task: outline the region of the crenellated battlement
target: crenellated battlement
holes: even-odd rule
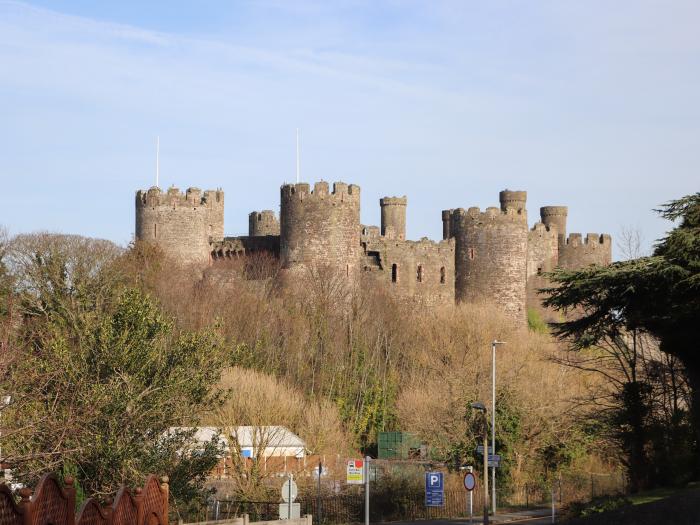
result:
[[[612,244],[610,235],[606,234],[588,233],[585,237],[579,233],[571,233],[565,241],[560,237],[558,263],[560,267],[568,269],[576,269],[586,267],[593,264],[602,265],[610,264],[612,257]]]
[[[579,269],[591,265],[611,263],[612,243],[608,234],[566,234],[567,206],[540,207],[541,222],[528,227],[525,191],[502,190],[499,194],[499,206],[446,209],[441,211],[443,239],[439,241],[428,239],[406,240],[407,196],[387,196],[380,198],[381,226],[360,225],[360,186],[340,182],[330,183],[322,180],[314,183],[283,184],[280,188],[280,211],[264,210],[250,212],[248,236],[224,237],[224,191],[191,187],[183,191],[174,187],[164,190],[154,187],[136,192],[136,239],[156,244],[174,261],[203,268],[218,261],[264,252],[279,259],[284,283],[292,284],[313,269],[328,268],[354,286],[361,280],[372,283],[398,300],[431,305],[447,305],[454,302],[491,301],[520,324],[524,323],[526,309],[540,302],[537,290],[547,285],[548,274],[555,268]]]
[[[486,223],[493,222],[516,223],[526,222],[527,218],[524,210],[513,208],[507,208],[503,210],[497,207],[488,207],[483,213],[479,207],[471,207],[466,210],[462,208],[451,210],[453,221],[463,221],[482,222]],[[455,231],[451,231],[453,236]]]
[[[360,198],[360,189],[357,185],[340,182],[333,183],[333,189],[331,193],[329,183],[325,181],[320,181],[315,183],[312,191],[309,183],[284,184],[281,188],[281,197],[283,201],[297,200],[302,201],[311,199],[314,200],[327,200],[331,202],[356,202],[359,206]]]
[[[585,238],[581,233],[571,233],[566,239],[565,244],[567,247],[572,248],[579,246],[589,246],[593,248],[597,246],[602,246],[611,245],[611,236],[607,234],[587,233]]]
[[[159,187],[151,187],[146,191],[142,190],[136,191],[136,203],[137,207],[157,207],[161,206],[180,207],[194,207],[203,206],[212,207],[219,204],[223,206],[223,191],[219,189],[217,190],[209,190],[202,192],[200,188],[192,187],[188,188],[184,193],[179,188],[173,187],[164,192]]]
[[[380,199],[380,206],[407,206],[407,196],[402,197],[384,197]]]
[[[554,233],[553,229],[549,226],[548,226],[541,222],[536,222],[533,226],[530,231],[539,233],[543,234],[548,233]]]

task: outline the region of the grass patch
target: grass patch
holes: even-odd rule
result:
[[[527,311],[527,320],[529,329],[534,332],[544,334],[549,334],[549,328],[546,322],[542,318],[539,311],[533,308],[529,308]]]

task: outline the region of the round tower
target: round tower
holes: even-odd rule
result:
[[[549,228],[554,227],[556,228],[560,244],[566,239],[566,227],[567,223],[568,207],[564,206],[546,206],[540,208],[540,215],[542,223]]]
[[[526,208],[527,191],[514,191],[505,189],[499,193],[500,209],[504,212],[509,209],[513,209],[517,213],[525,212]]]
[[[210,238],[220,233],[223,238],[223,191],[206,192],[204,196],[199,188],[188,188],[184,194],[174,187],[169,189],[164,194],[158,187],[153,187],[146,191],[137,191],[135,207],[136,216],[135,239],[156,244],[161,248],[166,256],[181,264],[188,265],[207,266],[210,256]]]
[[[480,208],[457,209],[452,212],[451,233],[455,238],[455,270],[456,274],[455,293],[457,302],[490,302],[503,309],[505,313],[519,323],[524,323],[526,319],[526,280],[528,241],[528,228],[524,201],[519,201],[518,206],[506,206],[504,211],[492,207],[481,213]]]
[[[264,210],[260,212],[251,212],[249,215],[249,236],[276,236],[280,234],[280,224],[272,210]]]
[[[307,183],[287,184],[281,187],[280,237],[280,257],[283,269],[291,270],[305,268],[328,268],[353,280],[358,278],[361,252],[360,237],[361,230],[360,219],[360,190],[359,186],[336,182],[331,193],[327,182],[316,182],[312,191]]]
[[[406,213],[407,199],[404,195],[403,197],[385,197],[380,199],[381,215],[381,235],[391,239],[396,239],[405,240],[406,236]]]
[[[452,237],[451,228],[452,215],[454,210],[451,209],[447,210],[442,210],[443,236],[443,240],[446,240]]]

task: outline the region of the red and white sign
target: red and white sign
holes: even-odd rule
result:
[[[465,489],[468,491],[472,491],[475,488],[476,484],[476,479],[474,474],[470,472],[468,472],[465,476],[463,481]]]
[[[348,460],[347,465],[347,469],[346,484],[364,484],[364,460],[359,460]]]

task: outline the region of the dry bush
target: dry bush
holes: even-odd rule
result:
[[[268,388],[279,391],[289,389],[288,398],[304,409],[299,417],[291,407],[285,418],[314,449],[325,441],[316,437],[307,399],[325,400],[330,414],[342,421],[337,435],[326,448],[341,447],[343,441],[356,448],[376,442],[377,431],[402,429],[417,432],[437,451],[444,453],[473,431],[469,426],[466,404],[477,399],[490,404],[491,366],[490,342],[496,338],[508,343],[498,348],[498,386],[522,415],[520,441],[513,444],[514,465],[511,471],[516,486],[537,475],[540,451],[549,443],[565,442],[578,425],[574,402],[590,387],[596,388],[596,378],[553,362],[549,359],[558,349],[549,336],[518,328],[490,304],[475,304],[426,309],[398,303],[361,278],[357,287],[349,287],[344,277],[329,269],[307,270],[305,274],[281,272],[276,276],[281,283],[293,278],[296,285],[261,293],[258,282],[244,279],[245,261],[225,263],[240,272],[222,285],[211,278],[188,283],[188,276],[164,271],[161,283],[153,286],[166,308],[178,317],[183,327],[193,329],[217,322],[229,345],[232,363],[247,370],[243,375],[257,377],[252,370],[264,372],[258,381],[268,385],[273,376],[278,383]],[[248,378],[242,376],[240,385],[245,385]]]

